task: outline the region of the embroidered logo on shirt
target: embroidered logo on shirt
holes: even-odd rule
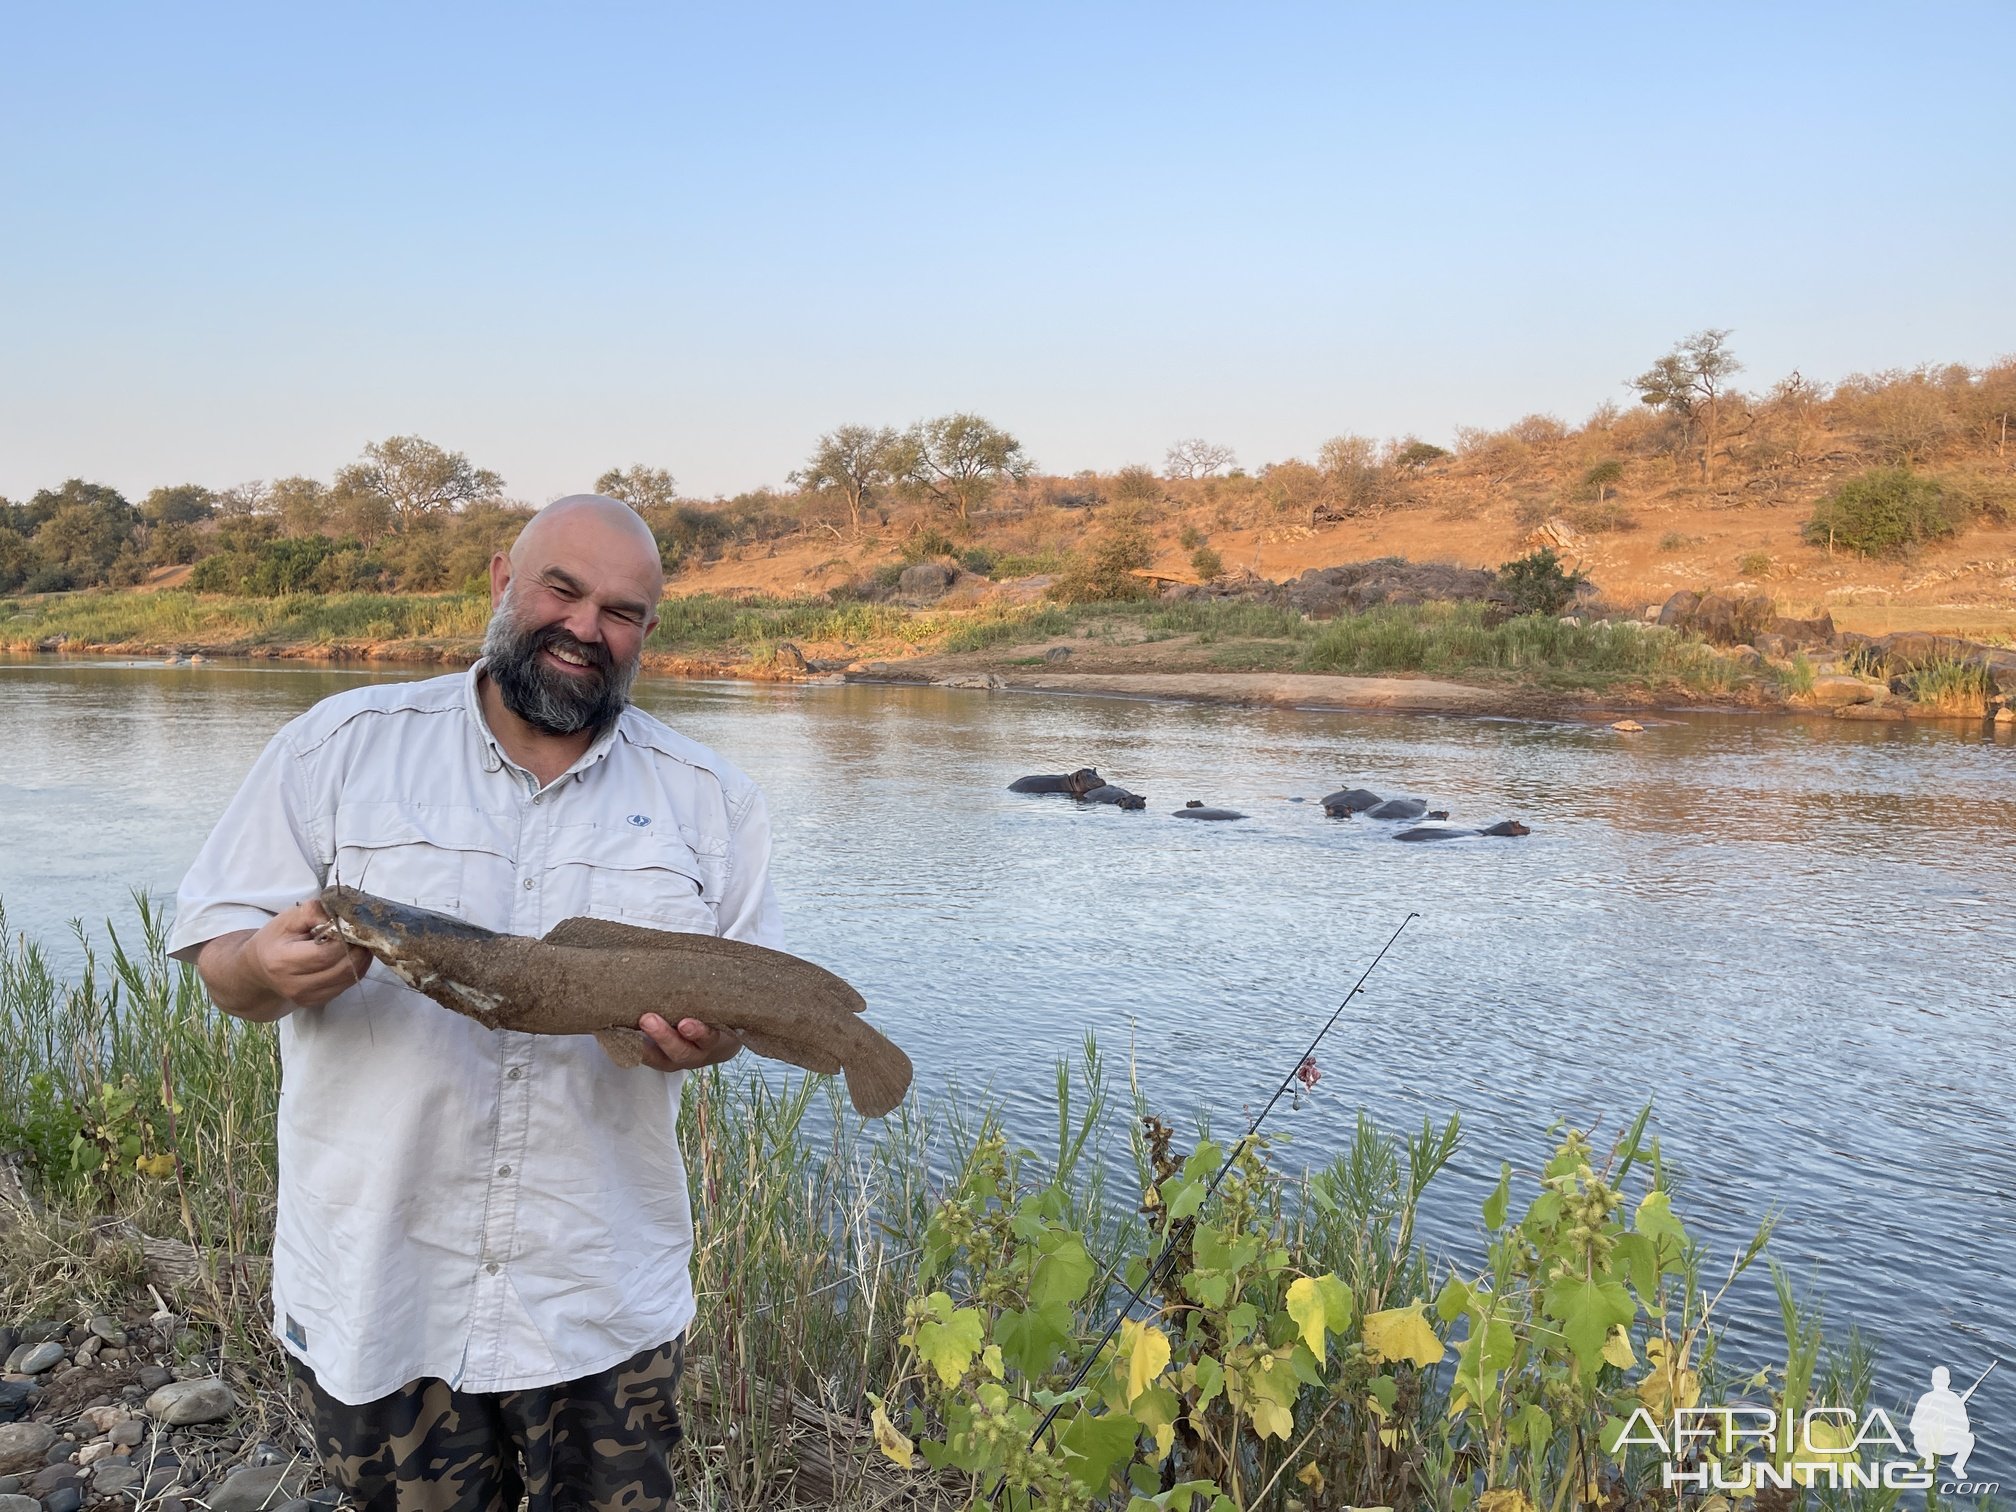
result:
[[[627,823],[634,827],[641,828],[648,827],[652,822],[652,817],[642,814],[632,814],[627,817]]]

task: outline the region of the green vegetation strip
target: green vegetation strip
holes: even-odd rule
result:
[[[1185,1136],[1139,1102],[1113,1104],[1101,1052],[1089,1039],[1079,1064],[1059,1063],[1042,1151],[1022,1147],[994,1107],[917,1099],[872,1128],[849,1116],[831,1084],[747,1061],[691,1078],[681,1120],[697,1222],[690,1437],[680,1468],[695,1508],[778,1506],[815,1464],[831,1466],[825,1506],[975,1507],[1004,1479],[1012,1507],[1274,1509],[1321,1504],[1531,1512],[1585,1505],[1671,1507],[1642,1424],[1619,1442],[1641,1407],[1662,1431],[1676,1408],[1741,1400],[1798,1416],[1807,1406],[1868,1410],[1873,1366],[1857,1340],[1831,1351],[1780,1276],[1784,1353],[1759,1374],[1757,1338],[1726,1364],[1718,1352],[1718,1309],[1730,1278],[1760,1258],[1769,1223],[1734,1257],[1710,1254],[1685,1229],[1645,1113],[1605,1148],[1558,1126],[1538,1175],[1500,1163],[1474,1255],[1434,1256],[1415,1237],[1426,1194],[1463,1147],[1457,1120],[1394,1139],[1361,1114],[1336,1160],[1291,1174],[1264,1141],[1242,1142],[1230,1178],[1207,1190],[1226,1150],[1201,1130]],[[105,961],[87,940],[80,978],[59,981],[39,948],[0,929],[0,1153],[17,1154],[29,1198],[0,1249],[0,1316],[65,1316],[149,1306],[138,1247],[91,1234],[140,1231],[193,1244],[207,1262],[176,1305],[195,1325],[186,1338],[252,1393],[277,1391],[284,1365],[267,1332],[264,1280],[275,1198],[276,1034],[220,1015],[187,969],[166,960],[161,916],[145,903]],[[1174,1235],[1177,1263],[1075,1391],[1066,1386],[1125,1286]],[[1695,1450],[1733,1463],[1753,1451],[1747,1441]],[[1032,1425],[1061,1401],[1056,1428],[1030,1447]]]

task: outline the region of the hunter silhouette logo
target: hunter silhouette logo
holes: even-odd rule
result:
[[[1936,1367],[1931,1374],[1931,1390],[1920,1396],[1910,1419],[1911,1440],[1919,1455],[1929,1463],[1936,1458],[1950,1460],[1954,1480],[1965,1482],[1967,1461],[1976,1445],[1966,1404],[2000,1360],[1993,1360],[1965,1393],[1957,1394],[1950,1389],[1950,1373],[1945,1366]]]

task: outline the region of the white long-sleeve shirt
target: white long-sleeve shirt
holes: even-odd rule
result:
[[[595,1373],[680,1333],[693,1318],[691,1217],[676,1124],[683,1075],[614,1066],[591,1038],[494,1032],[442,1008],[375,963],[362,982],[319,1009],[297,1009],[280,1021],[279,1191],[273,1278],[276,1333],[334,1398],[363,1404],[423,1376],[484,1393],[551,1384]],[[587,915],[778,946],[779,912],[768,881],[769,825],[761,792],[734,766],[632,707],[561,777],[545,787],[508,759],[486,726],[476,694],[480,663],[465,674],[360,689],[328,698],[281,729],[258,760],[182,882],[169,948],[184,960],[215,936],[253,927],[336,880],[502,932],[539,937],[567,917]]]

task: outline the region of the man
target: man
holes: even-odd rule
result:
[[[183,881],[170,949],[196,965],[218,1006],[244,1019],[278,1021],[283,1063],[273,1287],[276,1330],[296,1363],[329,1473],[371,1508],[440,1512],[516,1507],[644,1509],[668,1504],[681,1338],[693,1315],[691,1219],[676,1126],[683,1072],[731,1057],[740,1042],[697,1021],[644,1016],[648,1064],[619,1070],[590,1038],[494,1033],[417,995],[362,951],[328,937],[315,895],[329,878],[501,931],[538,937],[569,916],[589,915],[778,945],[766,809],[758,789],[735,767],[626,704],[663,585],[651,531],[623,503],[575,495],[547,506],[491,565],[493,612],[481,660],[466,673],[336,694],[283,728],[261,756]]]

